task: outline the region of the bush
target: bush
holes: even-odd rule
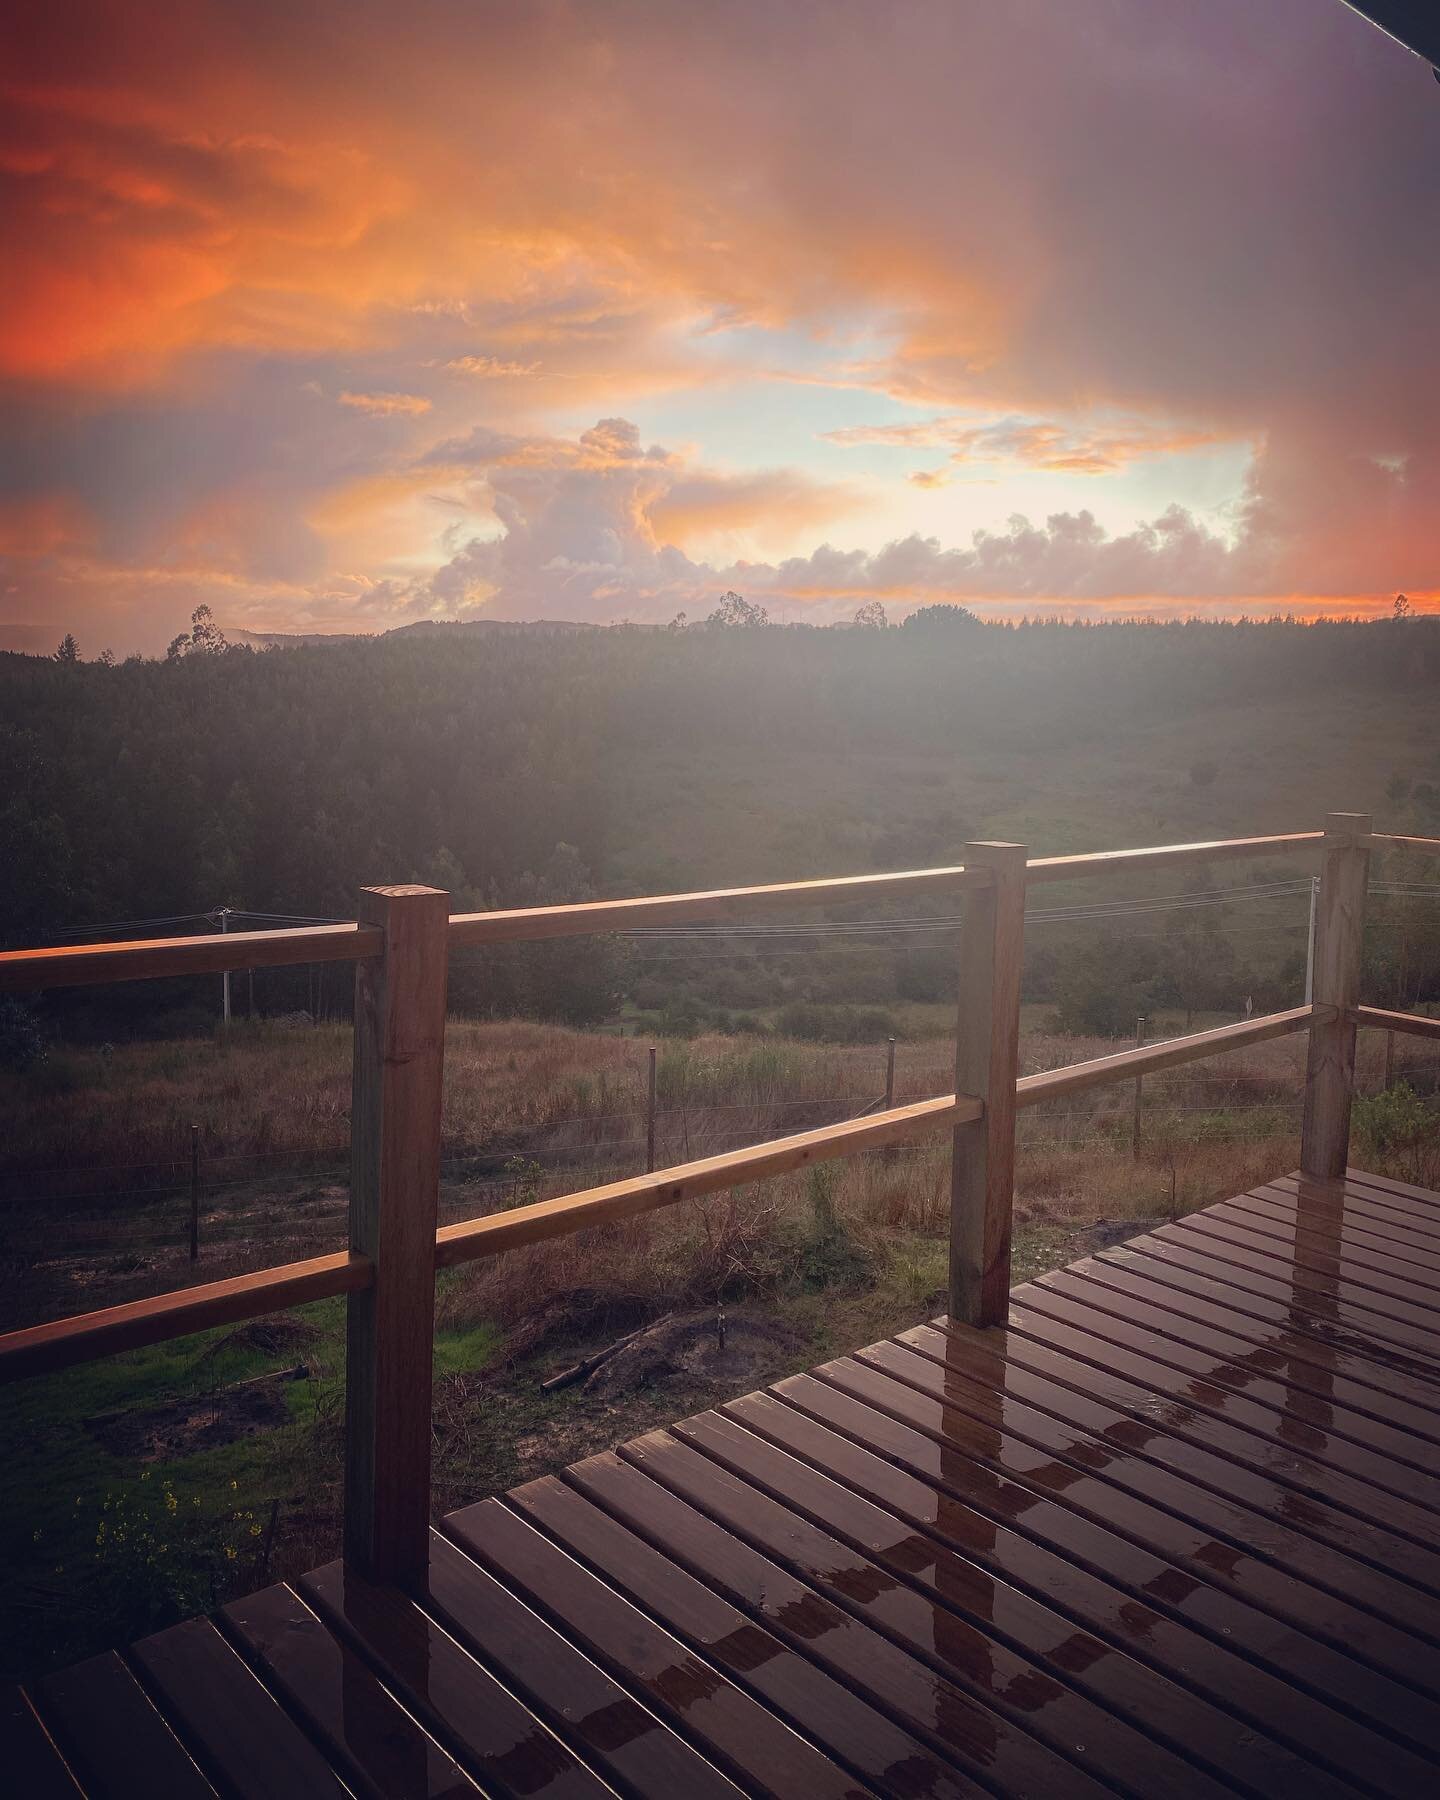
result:
[[[1391,1155],[1413,1149],[1435,1134],[1440,1125],[1435,1104],[1419,1097],[1408,1083],[1401,1082],[1374,1096],[1357,1096],[1353,1103],[1353,1130],[1364,1147],[1382,1156]]]
[[[47,1049],[35,1010],[16,998],[0,999],[0,1069],[23,1072],[46,1061]]]
[[[781,1009],[777,1019],[777,1029],[783,1035],[813,1042],[852,1044],[882,1041],[888,1037],[900,1035],[894,1017],[880,1008],[816,1004],[808,1002],[793,1002]]]

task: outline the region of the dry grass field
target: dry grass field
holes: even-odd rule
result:
[[[944,1302],[949,1148],[942,1135],[453,1270],[437,1283],[435,1473],[437,1505],[457,1505],[934,1314]],[[232,1332],[215,1332],[18,1385],[0,1396],[0,1434],[13,1450],[0,1485],[0,1553],[15,1576],[0,1658],[11,1673],[65,1660],[331,1555],[337,1541],[343,1395],[343,1303],[327,1302]],[[266,1025],[195,1040],[56,1052],[40,1069],[0,1081],[0,1200],[5,1222],[0,1318],[7,1327],[340,1247],[345,1238],[349,1028]],[[1016,1210],[1017,1279],[1295,1166],[1303,1046],[1287,1039],[1147,1079],[1139,1156],[1134,1155],[1131,1083],[1023,1113]],[[539,1024],[454,1021],[448,1035],[441,1209],[452,1220],[582,1187],[644,1168],[646,1043]],[[853,1115],[884,1092],[885,1046],[838,1047],[720,1036],[662,1043],[658,1061],[657,1159],[662,1165]],[[1437,1185],[1435,1107],[1440,1055],[1418,1041],[1399,1045],[1392,1089],[1382,1095],[1384,1040],[1363,1041],[1356,1146],[1367,1165]],[[670,1361],[545,1394],[541,1379],[663,1314],[688,1322],[684,1348]],[[949,1090],[948,1042],[928,1038],[897,1045],[896,1101]],[[1117,1045],[1029,1030],[1021,1048],[1026,1071],[1095,1056]],[[200,1149],[200,1260],[188,1256],[192,1126]]]

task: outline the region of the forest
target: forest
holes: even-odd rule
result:
[[[425,624],[378,636],[258,650],[234,644],[201,612],[163,660],[91,660],[68,638],[54,658],[0,655],[0,942],[7,946],[214,929],[224,907],[242,930],[277,919],[351,917],[359,885],[422,879],[470,909],[948,863],[973,836],[1026,840],[1035,854],[1316,827],[1326,809],[1370,807],[1388,829],[1440,831],[1440,759],[1432,723],[1440,676],[1440,619],[1403,615],[1377,622],[982,623],[962,608],[931,607],[890,628],[876,607],[851,627],[776,626],[744,605],[690,627],[565,629]],[[456,959],[451,1004],[460,1013],[593,1024],[618,1017],[673,1035],[733,1026],[844,1042],[904,1032],[907,1007],[943,1002],[952,991],[945,909],[907,907],[864,922],[832,909],[813,937],[654,939],[525,948]],[[1304,902],[1236,911],[1234,885],[1294,881],[1293,867],[1197,870],[1188,887],[1218,899],[1157,915],[1153,932],[1102,919],[1033,932],[1026,998],[1054,1003],[1061,1026],[1091,1032],[1123,1031],[1143,1011],[1271,1005],[1303,976]],[[210,1029],[214,981],[44,997],[37,1007],[6,1009],[12,1043]],[[1426,897],[1387,892],[1376,897],[1370,984],[1387,1003],[1440,997]],[[272,972],[236,995],[236,1011],[343,1013],[338,976],[327,993],[306,971]]]

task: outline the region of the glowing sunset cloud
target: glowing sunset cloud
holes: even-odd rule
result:
[[[1365,611],[1439,589],[1440,437],[1434,321],[1440,314],[1440,95],[1422,67],[1334,0],[1022,0],[1003,8],[950,0],[570,4],[460,0],[62,4],[5,26],[0,163],[7,257],[0,297],[0,644],[47,649],[68,628],[90,649],[157,649],[202,598],[232,626],[374,630],[424,615],[665,619],[734,585],[786,616],[830,617],[863,594],[903,604],[950,597],[1002,611]]]

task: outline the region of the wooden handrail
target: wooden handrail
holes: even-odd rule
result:
[[[1058,882],[1149,869],[1187,860],[1227,860],[1301,852],[1318,848],[1325,835],[1320,832],[1307,832],[1045,858],[1031,860],[1027,867],[1027,884]]]
[[[1085,1089],[1178,1065],[1247,1045],[1304,1031],[1313,1024],[1330,1022],[1335,1015],[1336,1008],[1303,1006],[1245,1021],[1018,1078],[1016,1085],[1018,1107],[1024,1108]]]
[[[1351,1017],[1359,1027],[1383,1029],[1427,1038],[1440,1039],[1440,1018],[1391,1011],[1362,1005],[1352,1009]]]
[[[259,1317],[293,1305],[359,1291],[370,1284],[374,1272],[368,1258],[348,1251],[263,1270],[45,1323],[0,1335],[0,1382],[55,1371],[107,1355],[164,1342],[217,1326]]]
[[[763,909],[834,905],[989,887],[993,877],[987,868],[956,866],[544,907],[451,915],[450,948],[600,934],[659,924],[740,916]],[[314,963],[355,962],[382,954],[383,934],[356,922],[324,926],[0,951],[0,992],[209,974]],[[1302,851],[1318,846],[1324,833],[1301,833],[1114,851],[1030,860],[1025,871],[1027,884],[1058,882],[1148,869],[1188,860],[1222,860]],[[1432,840],[1388,839],[1390,843],[1426,846]]]
[[[1366,834],[1365,843],[1373,849],[1398,849],[1440,856],[1440,838],[1434,838],[1372,832]]]
[[[958,866],[565,905],[456,915],[451,918],[451,948],[623,931],[651,925],[747,915],[756,910],[865,902],[939,890],[953,892],[987,886],[991,879],[988,869]]]
[[[352,961],[379,955],[383,949],[383,934],[353,922],[325,926],[29,949],[0,952],[0,992],[232,972],[247,969]]]
[[[607,1222],[654,1211],[674,1203],[770,1177],[825,1160],[892,1143],[922,1131],[980,1118],[984,1107],[976,1097],[947,1095],[872,1114],[633,1178],[442,1227],[436,1237],[436,1267],[445,1268]]]

